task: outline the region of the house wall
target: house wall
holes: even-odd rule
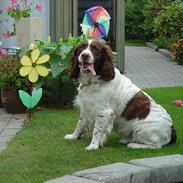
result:
[[[43,19],[43,39],[47,38],[50,34],[50,0],[31,0],[32,4],[32,10],[31,17],[37,16],[41,16]],[[5,12],[4,11],[1,15],[0,13],[0,38],[2,38],[3,31],[4,32],[5,32],[9,30],[11,31],[13,30],[12,26],[13,22],[13,20],[11,17],[7,16]],[[17,45],[16,40],[16,36],[12,36],[14,37],[4,39],[3,42],[3,47],[15,46]],[[4,9],[9,5],[9,1],[7,0],[0,0],[0,11]],[[43,9],[41,12],[37,12],[34,7],[37,3],[41,3],[43,7]]]

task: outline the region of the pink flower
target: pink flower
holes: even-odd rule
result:
[[[10,11],[14,9],[14,7],[13,6],[9,6],[5,8],[6,11]]]
[[[41,10],[42,12],[42,6],[39,2],[37,5],[36,3],[35,9],[40,12]]]
[[[11,34],[8,30],[8,32],[4,32],[2,36],[4,37],[2,38],[10,38],[12,36],[12,32]]]
[[[3,56],[7,56],[8,55],[8,51],[6,49],[2,48],[0,48],[0,55]]]
[[[18,2],[18,0],[10,0],[10,3],[15,4],[19,3]]]

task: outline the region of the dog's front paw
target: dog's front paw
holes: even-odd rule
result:
[[[69,140],[73,140],[77,139],[77,136],[76,136],[72,134],[68,134],[64,136],[64,139]]]
[[[99,148],[99,145],[95,144],[90,144],[89,146],[84,149],[87,150],[95,150]]]

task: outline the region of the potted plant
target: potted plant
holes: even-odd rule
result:
[[[18,89],[22,89],[27,90],[29,86],[29,83],[26,78],[22,78],[19,74],[20,65],[19,58],[18,56],[12,56],[6,55],[8,56],[4,56],[2,60],[0,62],[0,79],[1,97],[2,103],[7,113],[14,113],[12,114],[19,113],[24,113],[26,109],[22,103],[19,98],[18,91]]]
[[[4,56],[7,56],[8,52],[6,49],[2,48],[0,48],[0,63],[2,61]],[[3,107],[2,101],[0,96],[0,108]],[[1,43],[0,46],[2,45]],[[0,89],[1,91],[1,87]],[[2,41],[2,40],[1,39],[1,41]]]

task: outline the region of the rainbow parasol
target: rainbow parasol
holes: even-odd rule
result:
[[[83,23],[81,25],[83,33],[84,34],[89,34],[91,36],[99,38],[103,38],[107,36],[109,31],[110,23],[110,17],[107,11],[101,6],[94,6],[85,11],[85,17],[84,15]]]

